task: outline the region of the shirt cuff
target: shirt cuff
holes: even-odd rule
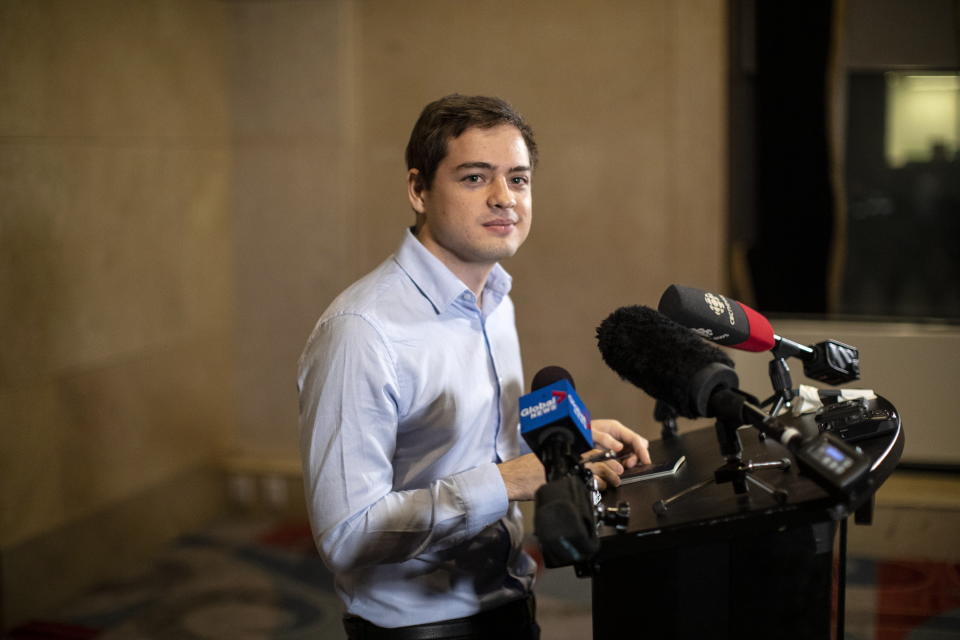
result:
[[[496,464],[488,463],[453,476],[464,505],[467,528],[471,537],[507,515],[509,504],[505,485]]]

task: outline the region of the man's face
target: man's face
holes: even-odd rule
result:
[[[418,239],[468,285],[481,274],[483,279],[496,262],[515,253],[527,237],[532,219],[532,171],[527,147],[519,130],[511,125],[500,125],[490,128],[470,128],[458,137],[448,140],[447,155],[438,167],[430,188],[417,190],[416,185],[416,170],[410,170],[410,201],[418,216]]]

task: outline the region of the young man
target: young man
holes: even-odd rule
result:
[[[530,500],[544,480],[543,468],[519,437],[518,399],[524,388],[509,277],[498,261],[514,254],[526,239],[532,220],[532,177],[538,154],[532,131],[519,114],[501,99],[450,95],[426,106],[414,128],[407,149],[409,201],[416,214],[416,227],[406,230],[397,253],[341,294],[321,316],[300,360],[299,376],[302,453],[308,506],[316,542],[346,606],[345,626],[350,638],[538,638],[531,593],[535,564],[521,549],[522,521],[516,500]],[[593,429],[597,446],[631,453],[624,465],[649,462],[645,440],[616,421],[594,420]],[[592,467],[602,483],[618,485],[622,464],[612,460]]]

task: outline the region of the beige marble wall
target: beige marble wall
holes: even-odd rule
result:
[[[349,3],[328,0],[313,2],[238,2],[229,4],[231,35],[230,89],[234,132],[234,178],[231,189],[234,215],[237,341],[235,346],[237,426],[230,450],[245,455],[297,458],[297,427],[296,365],[301,349],[317,317],[334,295],[352,280],[351,238],[362,230],[349,217],[347,178],[349,133],[344,105],[349,93],[345,88],[355,70],[349,67]]]
[[[109,536],[86,535],[87,547],[65,535],[58,543],[74,553],[11,556],[12,550],[30,549],[30,543],[211,463],[221,455],[232,418],[232,242],[229,201],[231,177],[225,23],[222,6],[217,2],[100,0],[92,2],[4,0],[0,4],[0,336],[0,550],[5,594],[25,595],[28,582],[11,572],[28,565],[40,583],[72,570],[71,561],[102,569],[118,549],[92,543]],[[150,519],[131,530],[150,540]],[[25,610],[12,611],[6,596],[3,609],[8,621]],[[37,591],[41,599],[59,591],[51,586]],[[151,515],[155,524],[170,515],[159,510]]]

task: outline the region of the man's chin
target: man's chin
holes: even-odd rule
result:
[[[499,247],[493,248],[486,252],[484,252],[484,259],[488,261],[495,262],[512,257],[516,254],[519,249],[519,245],[507,244]]]

